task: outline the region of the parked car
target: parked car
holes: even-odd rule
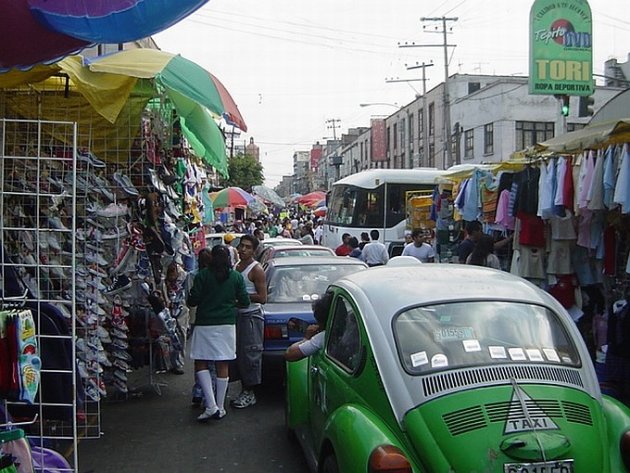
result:
[[[334,294],[322,350],[308,358],[287,364],[287,428],[298,437],[312,471],[355,473],[386,471],[425,473],[468,472],[505,473],[617,473],[630,471],[630,411],[619,402],[602,394],[587,348],[570,315],[552,296],[523,279],[492,269],[459,265],[384,266],[352,274],[333,283],[329,290]]]
[[[264,249],[271,247],[280,246],[295,246],[304,244],[299,240],[290,238],[276,237],[271,238],[266,238],[261,242]]]
[[[334,256],[328,257],[310,256],[308,257],[288,257],[269,260],[265,273],[267,278],[268,294],[267,302],[263,307],[265,320],[264,347],[263,355],[265,359],[274,358],[279,361],[283,360],[282,355],[289,345],[303,338],[303,333],[287,329],[287,323],[290,317],[297,317],[311,323],[315,323],[311,309],[312,302],[325,293],[328,286],[339,278],[358,271],[366,269],[367,265],[358,259]]]
[[[297,256],[306,257],[315,256],[332,257],[336,256],[332,249],[319,245],[301,245],[291,246],[280,245],[278,246],[269,246],[262,251],[258,259],[261,264],[265,267],[269,260],[279,258]]]
[[[220,244],[224,244],[224,237],[229,234],[233,235],[235,237],[230,243],[230,245],[236,248],[240,242],[240,239],[243,233],[233,233],[230,232],[226,233],[210,233],[205,235],[206,243],[206,247],[211,248],[215,246]]]

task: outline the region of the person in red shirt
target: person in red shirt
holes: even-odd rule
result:
[[[349,241],[351,237],[351,235],[345,232],[342,236],[342,243],[335,250],[336,255],[341,256],[347,256],[351,253],[352,249],[349,244]]]

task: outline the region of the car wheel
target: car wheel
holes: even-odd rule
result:
[[[322,466],[322,473],[339,473],[339,469],[335,455],[332,453],[328,455],[327,455],[324,460]]]

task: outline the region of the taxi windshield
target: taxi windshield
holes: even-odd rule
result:
[[[448,369],[507,363],[528,363],[579,366],[581,362],[574,343],[557,316],[546,308],[532,304],[498,301],[476,301],[442,304],[412,308],[401,313],[394,319],[394,334],[399,355],[405,370],[411,374],[421,374]]]

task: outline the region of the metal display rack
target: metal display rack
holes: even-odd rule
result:
[[[0,208],[0,242],[3,252],[0,270],[3,294],[8,294],[10,285],[25,289],[24,306],[32,310],[36,327],[36,337],[42,361],[41,376],[37,398],[33,404],[4,401],[6,409],[13,419],[7,426],[22,424],[31,442],[36,445],[50,447],[64,455],[71,465],[69,471],[75,471],[78,464],[77,446],[80,430],[86,428],[98,415],[98,409],[81,411],[78,407],[79,395],[77,383],[75,338],[77,333],[76,318],[77,297],[76,286],[78,260],[76,242],[77,219],[74,210],[77,206],[76,181],[77,163],[76,156],[77,126],[74,122],[1,119],[0,132]],[[49,355],[58,350],[62,353],[55,360]]]

